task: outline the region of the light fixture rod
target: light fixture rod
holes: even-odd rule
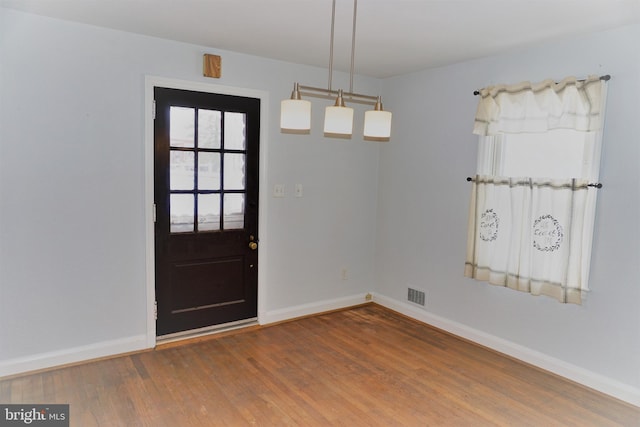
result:
[[[333,60],[334,38],[335,18],[336,0],[332,0],[332,17],[331,21],[330,42],[329,67],[328,86],[329,90],[333,89],[332,88],[332,82]]]
[[[355,52],[355,46],[356,28],[357,6],[357,0],[354,0],[353,18],[352,31],[352,39],[351,54],[350,77],[350,81],[349,92],[353,92],[353,78],[354,74]]]

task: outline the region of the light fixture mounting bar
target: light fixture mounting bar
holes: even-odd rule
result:
[[[298,85],[301,95],[334,100],[339,91],[326,88],[321,88],[302,85]],[[374,105],[379,97],[350,92],[343,92],[343,98],[347,99],[352,102],[368,105]]]

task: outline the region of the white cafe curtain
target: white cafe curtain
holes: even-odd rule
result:
[[[585,228],[587,212],[585,208],[588,194],[587,180],[556,180],[483,176],[477,175],[473,183],[469,216],[467,257],[465,267],[465,276],[537,295],[546,295],[566,303],[581,304],[583,288],[583,267],[582,263],[584,239],[588,237]]]
[[[481,90],[473,131],[480,136],[480,145],[477,174],[473,180],[468,225],[468,241],[464,276],[537,295],[547,295],[562,302],[580,304],[588,289],[588,278],[595,213],[595,189],[586,184],[598,179],[599,149],[593,160],[595,165],[587,176],[564,179],[500,176],[500,168],[495,168],[496,158],[487,147],[492,145],[488,140],[512,133],[539,133],[554,129],[572,129],[584,132],[601,132],[606,89],[605,82],[597,77],[590,77],[582,82],[570,77],[557,84],[549,80],[538,84],[525,83],[511,86],[500,85]]]

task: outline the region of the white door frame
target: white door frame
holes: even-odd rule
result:
[[[145,113],[144,146],[145,175],[144,198],[146,262],[146,311],[147,327],[146,344],[149,349],[156,346],[155,293],[155,253],[154,220],[154,87],[161,87],[256,98],[261,100],[260,115],[260,130],[259,179],[263,189],[266,182],[266,162],[268,126],[268,92],[265,91],[174,79],[155,76],[145,76],[145,92],[144,103]],[[261,323],[261,313],[264,313],[264,294],[263,289],[266,273],[266,232],[263,227],[267,223],[266,216],[268,198],[259,196],[258,220],[259,226],[259,240],[261,241],[260,258],[258,265],[258,322]]]

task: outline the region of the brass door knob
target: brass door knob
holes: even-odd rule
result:
[[[252,242],[249,243],[249,248],[252,250],[256,250],[258,246],[258,244],[257,243],[252,241]]]

